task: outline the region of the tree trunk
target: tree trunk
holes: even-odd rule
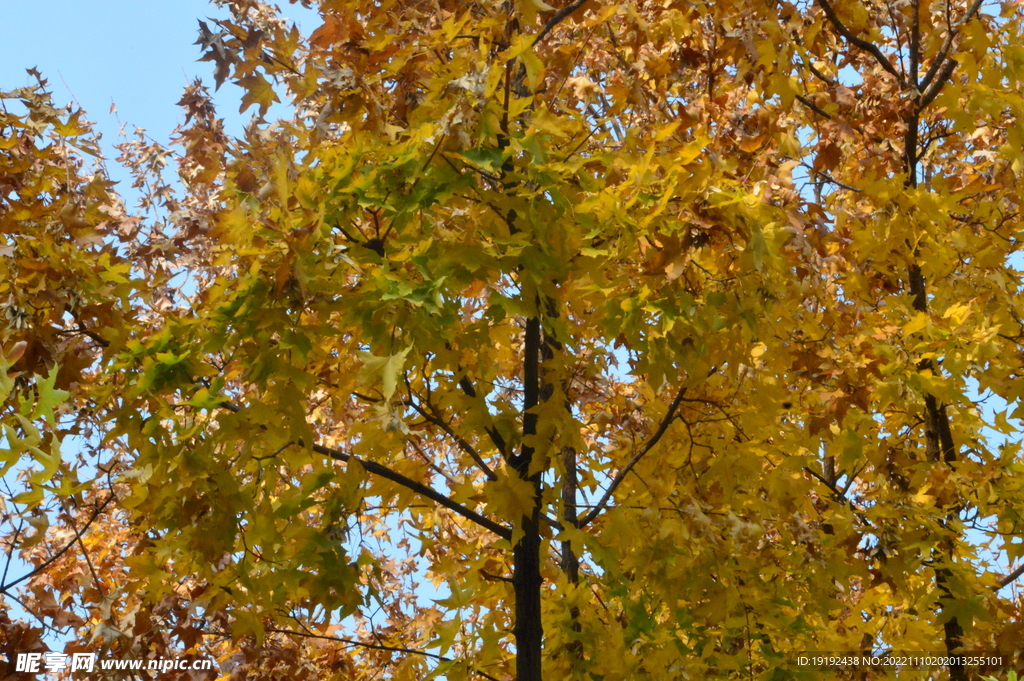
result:
[[[515,620],[513,633],[516,641],[516,681],[542,681],[542,660],[543,628],[541,614],[541,599],[542,583],[540,550],[541,546],[540,526],[541,476],[540,471],[530,473],[535,451],[531,437],[537,434],[538,416],[534,408],[543,400],[540,376],[542,349],[542,331],[540,319],[537,315],[526,322],[523,356],[523,385],[524,389],[523,412],[523,444],[518,455],[511,457],[509,462],[520,478],[530,482],[534,493],[534,504],[530,514],[521,516],[519,527],[523,533],[513,548],[513,585],[515,596]]]
[[[562,457],[565,474],[562,486],[563,508],[562,519],[565,527],[578,527],[577,502],[578,476],[576,452],[572,447],[565,447],[562,451]],[[574,586],[579,583],[580,560],[573,549],[570,541],[561,541],[561,567],[569,584]],[[583,654],[582,643],[577,639],[571,641],[568,646],[568,652],[574,669],[582,658]],[[579,608],[574,606],[570,609],[571,625],[572,631],[577,634],[582,630],[579,621]]]
[[[515,546],[513,552],[514,565],[513,582],[515,597],[515,615],[514,634],[516,642],[516,681],[542,681],[541,657],[543,640],[543,629],[541,615],[541,601],[542,581],[540,561],[541,538],[539,530],[539,503],[530,517],[523,516],[521,527],[524,533]]]
[[[946,408],[930,393],[925,398],[925,446],[928,460],[934,462],[942,461],[948,464],[956,461],[958,457]],[[919,132],[919,114],[916,110],[908,119],[904,153],[904,164],[907,174],[906,187],[917,188]],[[913,255],[914,260],[908,269],[908,283],[913,302],[912,306],[916,311],[928,314],[928,298],[926,281],[918,261],[916,248]],[[946,652],[951,655],[958,653],[963,641],[963,629],[956,616],[952,616],[943,624]],[[956,599],[947,585],[952,572],[947,568],[937,568],[935,572],[935,586],[941,593],[939,604],[941,610],[945,612]],[[969,681],[965,667],[959,661],[948,664],[951,681]],[[918,370],[936,373],[938,369],[930,359],[923,359],[918,365]],[[917,44],[912,46],[911,62],[916,65],[911,72],[916,81]],[[952,546],[947,546],[940,551],[952,562],[953,553]],[[946,514],[950,520],[959,514],[959,506],[955,505]]]

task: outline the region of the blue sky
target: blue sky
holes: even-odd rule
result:
[[[177,103],[185,86],[199,76],[213,91],[212,64],[196,60],[202,55],[196,44],[198,19],[225,17],[227,13],[206,0],[0,0],[0,10],[5,30],[0,46],[0,90],[8,90],[35,83],[25,70],[36,66],[47,79],[56,104],[78,103],[103,135],[103,146],[109,161],[118,156],[111,146],[118,142],[119,118],[129,136],[138,125],[157,141],[166,141],[173,128],[184,121]],[[216,96],[219,114],[225,117],[228,134],[238,134],[252,114],[238,115],[241,90],[227,82]],[[284,15],[298,22],[306,35],[318,26],[316,14],[299,6],[282,3]],[[108,162],[108,170],[114,180],[125,180],[128,174]],[[112,102],[118,108],[117,116],[110,112]],[[125,181],[118,189],[128,195]]]

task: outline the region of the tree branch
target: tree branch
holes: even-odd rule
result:
[[[644,445],[616,475],[595,507],[590,510],[584,517],[579,520],[578,527],[584,527],[596,518],[605,508],[617,488],[636,464],[660,441],[674,417],[685,395],[686,387],[681,387],[670,405],[657,430]]]
[[[815,113],[827,119],[832,119],[832,116],[816,105],[804,96],[796,93],[795,98]]]
[[[77,527],[71,514],[69,512],[68,517],[68,521],[72,528],[77,534],[77,540],[80,546],[83,556],[93,581],[95,587],[102,597],[106,597],[106,593],[102,583],[96,572],[81,535],[77,533]]]
[[[1024,563],[1022,565],[1005,576],[999,579],[998,586],[995,590],[1001,589],[1007,586],[1024,574]]]
[[[320,634],[316,634],[285,629],[266,627],[265,632],[296,636],[302,638],[339,642],[349,646],[360,647],[375,650],[408,654],[421,656],[444,662],[453,662],[452,658],[441,655],[404,647],[370,643],[351,639]],[[496,678],[477,669],[473,668],[473,672],[491,681],[498,681]],[[223,635],[225,632],[209,632],[215,635]]]
[[[944,66],[938,77],[926,91],[922,96],[917,107],[918,112],[922,110],[935,99],[943,87],[950,78],[958,63],[956,60],[950,59]]]
[[[358,458],[322,444],[312,444],[313,452],[347,463],[353,461],[361,466],[368,472],[401,485],[421,496],[433,501],[490,531],[502,538],[508,540],[512,540],[512,530],[469,509],[459,503],[448,498],[424,484],[372,461]],[[304,447],[302,440],[298,440],[296,444]]]
[[[835,87],[836,82],[824,74],[818,69],[814,65],[812,61],[808,60],[806,63],[807,68],[811,73],[831,87]]]
[[[853,501],[846,496],[846,490],[841,490],[833,483],[809,467],[804,467],[803,470],[827,487],[833,494],[834,498],[841,503],[849,506],[854,513],[865,526],[870,527],[873,526],[863,511],[856,506]],[[853,477],[856,476],[851,476],[851,484]]]
[[[872,55],[882,68],[895,77],[901,86],[905,84],[902,76],[877,46],[870,42],[854,35],[838,18],[828,0],[818,0],[819,5],[834,28],[848,41],[860,49]]]
[[[347,638],[282,629],[270,627],[266,627],[265,632],[296,636],[302,638],[340,642],[349,646],[353,646],[376,650],[417,655],[441,661],[451,661],[451,659],[440,655],[419,650],[401,647],[370,643]]]
[[[506,458],[507,446],[505,440],[493,425],[485,426],[485,431],[488,435],[498,451],[502,458]],[[458,384],[465,394],[472,399],[476,399],[477,393],[471,381],[467,375],[463,373],[462,367],[457,367],[458,371],[463,374],[458,383]]]
[[[961,27],[973,19],[975,15],[979,10],[983,0],[976,0],[969,8],[963,19],[955,30],[951,28],[943,44],[924,77],[919,84],[921,88],[930,89],[931,82],[940,68],[943,68],[943,74],[949,66],[943,64],[947,57],[953,42]],[[935,84],[944,83],[944,79],[941,75],[935,82]],[[946,80],[953,71],[950,67],[949,72],[945,77]]]
[[[27,580],[44,571],[79,541],[81,537],[89,528],[115,496],[112,492],[105,501],[96,509],[80,531],[76,531],[74,537],[52,556],[34,569],[26,574],[6,584],[0,585],[0,594],[6,594],[12,588],[22,582]]]
[[[472,445],[454,431],[450,425],[434,412],[432,407],[430,413],[419,404],[414,402],[410,404],[414,410],[422,416],[425,420],[439,428],[452,438],[461,449],[470,456],[477,465],[485,474],[488,479],[493,481],[497,480],[497,476],[482,458]]]
[[[62,630],[58,629],[47,623],[45,619],[31,608],[23,600],[12,594],[8,593],[4,595],[19,604],[24,610],[35,618],[44,628],[53,632],[59,636],[63,636],[66,632]]]
[[[392,481],[438,503],[442,506],[487,529],[504,539],[511,540],[512,534],[511,530],[477,513],[429,487],[375,462],[367,461],[333,448],[313,443],[312,450],[318,453],[343,462],[355,462],[362,466],[367,472]],[[306,445],[300,440],[295,443],[300,446]]]
[[[574,12],[584,5],[589,0],[575,0],[568,5],[557,12],[544,26],[534,39],[533,44],[534,47],[543,40],[547,34]]]
[[[503,459],[507,457],[507,446],[504,439],[494,426],[490,425],[485,427],[485,431],[488,435]],[[476,399],[478,394],[472,382],[461,366],[457,366],[457,372],[462,375],[458,382],[459,386],[466,395],[472,399]],[[504,220],[505,216],[493,206],[491,206]],[[446,348],[449,350],[454,350],[450,343],[446,342]]]
[[[911,29],[909,51],[909,73],[911,84],[916,90],[919,85],[918,75],[920,59],[920,0],[915,0],[912,4],[912,11],[915,13],[911,23]]]
[[[339,461],[357,463],[367,472],[391,481],[429,499],[492,532],[503,539],[511,540],[512,534],[511,530],[477,513],[429,487],[376,462],[368,461],[333,448],[314,443],[311,446],[312,451]],[[228,401],[222,401],[219,406],[234,413],[242,412],[242,408]],[[305,448],[305,443],[300,439],[292,443]]]
[[[87,328],[82,320],[73,312],[71,312],[71,316],[78,325],[76,331],[88,337],[104,348],[109,348],[111,343],[93,331]]]

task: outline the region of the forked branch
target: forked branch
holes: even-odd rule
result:
[[[828,0],[817,0],[828,20],[839,33],[849,42],[863,51],[873,56],[881,67],[896,78],[900,85],[904,86],[904,80],[902,76],[876,45],[853,34],[839,19]]]
[[[955,65],[955,60],[946,61],[953,42],[961,27],[972,20],[980,9],[983,0],[975,0],[972,4],[956,29],[950,28],[942,46],[933,61],[928,71],[921,81],[920,88],[926,91],[930,91],[934,89],[936,93],[950,76]],[[942,72],[934,83],[932,82],[941,67]]]

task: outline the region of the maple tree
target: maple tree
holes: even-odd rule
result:
[[[23,491],[8,490],[5,548],[33,567],[0,587],[45,626],[79,633],[66,649],[132,657],[215,656],[230,677],[452,679],[886,678],[885,667],[845,671],[799,666],[804,651],[1000,651],[1020,669],[1021,602],[1000,591],[1022,575],[993,568],[996,554],[1018,561],[1024,489],[1018,430],[1022,313],[1017,254],[1022,163],[1020,10],[1014,2],[620,3],[319,2],[322,24],[306,37],[265,3],[232,0],[230,18],[200,23],[199,47],[221,83],[243,87],[242,108],[259,112],[240,140],[228,137],[202,84],[190,85],[180,103],[188,119],[169,148],[140,137],[120,146],[143,194],[142,215],[129,217],[100,168],[90,173],[77,153],[99,154],[80,113],[53,108],[44,84],[3,95],[26,109],[0,118],[3,341],[5,472],[23,460]],[[44,646],[36,623],[4,617],[0,643],[8,656]],[[85,442],[77,461],[58,460],[59,439]],[[288,100],[294,117],[270,124],[261,118]],[[950,664],[949,679],[968,679],[967,667]],[[162,176],[172,162],[182,191]]]

